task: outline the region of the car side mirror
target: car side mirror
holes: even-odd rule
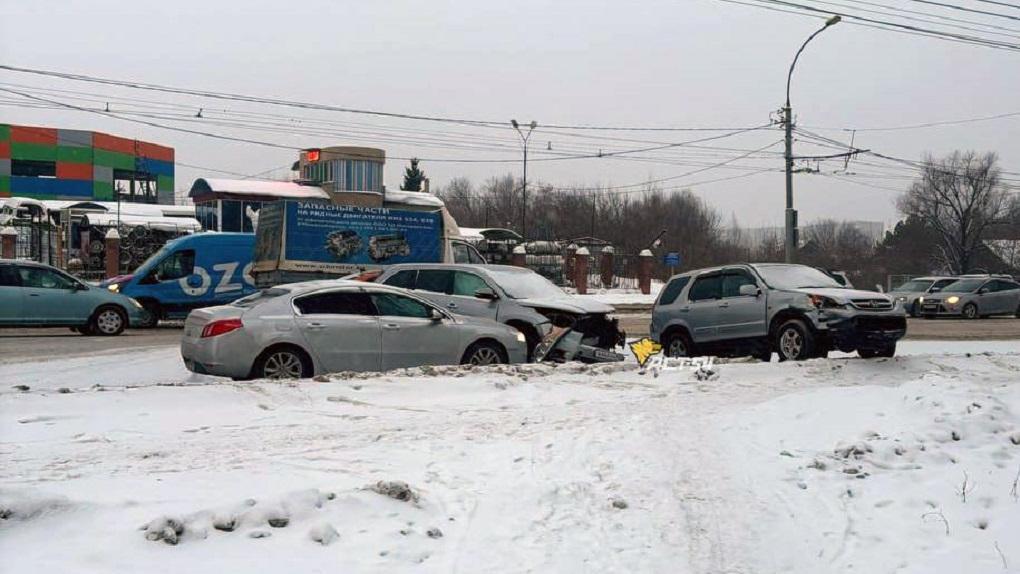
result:
[[[989,292],[989,290],[987,287],[983,287],[979,289],[977,293],[980,295],[982,295]]]
[[[482,288],[475,291],[474,296],[477,298],[487,300],[494,300],[498,299],[498,296],[493,289],[489,288]]]
[[[434,322],[440,322],[446,317],[443,313],[437,309],[433,308],[429,308],[429,319]]]
[[[77,291],[82,291],[87,290],[90,288],[88,286],[82,283],[75,283],[74,286],[74,290]]]
[[[757,297],[761,292],[759,288],[755,285],[745,284],[740,286],[738,291],[740,296],[753,296]]]

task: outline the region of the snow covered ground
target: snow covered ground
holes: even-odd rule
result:
[[[185,374],[173,349],[0,366],[0,571],[21,572],[740,572],[1020,572],[1018,477],[1020,470],[1020,356],[1015,342],[991,343],[903,342],[903,356],[890,360],[836,358],[798,363],[724,362],[706,379],[687,369],[642,375],[633,363],[593,367],[536,365],[475,370],[440,368],[289,383],[237,383]]]

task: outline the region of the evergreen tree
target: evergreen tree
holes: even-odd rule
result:
[[[418,168],[419,160],[416,158],[411,158],[409,167],[405,169],[404,181],[401,187],[401,190],[408,191],[422,191],[422,183],[425,178],[425,173]]]

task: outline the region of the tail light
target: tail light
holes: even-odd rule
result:
[[[235,318],[233,319],[227,319],[217,320],[205,325],[202,331],[201,337],[205,338],[218,336],[244,327],[241,319]]]

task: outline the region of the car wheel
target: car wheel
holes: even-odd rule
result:
[[[814,337],[803,321],[796,319],[792,319],[782,324],[776,333],[776,340],[775,347],[778,353],[780,361],[793,360],[803,360],[813,357],[815,352],[815,342]]]
[[[121,308],[110,306],[99,308],[93,315],[88,327],[91,334],[103,336],[116,336],[121,334],[126,328],[128,321],[126,313]]]
[[[487,341],[481,341],[473,344],[466,350],[460,364],[467,364],[481,366],[496,364],[504,364],[508,363],[506,352],[499,344]]]
[[[277,347],[266,351],[257,359],[253,371],[254,378],[275,379],[273,380],[306,378],[311,376],[313,370],[311,362],[305,353],[294,347]]]
[[[137,328],[149,329],[158,326],[161,314],[161,311],[158,304],[146,301],[142,303],[143,307],[142,311],[140,313],[140,318],[137,324]]]
[[[977,306],[973,303],[968,303],[963,307],[962,312],[962,316],[967,319],[974,319],[978,317],[978,311]]]
[[[663,349],[666,357],[688,357],[693,356],[693,346],[686,334],[682,332],[673,332],[666,337],[663,343]]]

